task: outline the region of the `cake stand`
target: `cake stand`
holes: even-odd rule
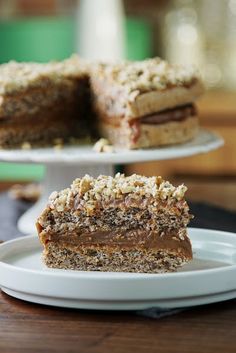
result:
[[[76,177],[81,177],[85,174],[89,174],[96,177],[100,174],[107,175],[113,175],[114,171],[114,166],[118,164],[124,164],[137,162],[156,161],[185,157],[208,152],[218,148],[224,144],[223,139],[214,133],[206,130],[201,130],[197,137],[189,143],[167,147],[128,151],[121,150],[111,153],[98,153],[94,151],[91,146],[66,146],[59,150],[52,148],[40,148],[28,150],[17,149],[11,150],[0,150],[0,161],[23,163],[37,163],[44,164],[46,168],[46,172],[43,182],[43,191],[41,196],[37,203],[28,210],[18,221],[18,228],[22,233],[31,234],[35,232],[35,221],[47,203],[48,197],[53,190],[60,190],[69,186]]]

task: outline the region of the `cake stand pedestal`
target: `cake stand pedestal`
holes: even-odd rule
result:
[[[44,208],[47,203],[50,193],[56,190],[58,191],[69,186],[76,177],[81,177],[88,174],[96,177],[101,174],[106,175],[114,175],[114,165],[139,162],[164,160],[180,158],[208,152],[218,148],[224,144],[223,139],[214,133],[205,130],[201,130],[197,137],[189,143],[167,147],[128,151],[117,151],[113,153],[98,153],[94,151],[91,146],[66,146],[60,150],[56,150],[52,148],[40,148],[28,150],[14,149],[16,150],[0,150],[0,161],[27,163],[38,163],[46,165],[46,171],[44,179],[42,182],[43,186],[43,192],[38,202],[27,211],[18,221],[18,227],[21,232],[28,234],[35,233],[35,221]]]

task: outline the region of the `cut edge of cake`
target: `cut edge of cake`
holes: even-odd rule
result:
[[[93,68],[91,78],[91,84],[93,92],[95,110],[98,117],[98,124],[101,134],[119,148],[128,149],[132,149],[153,147],[176,144],[186,142],[194,138],[197,134],[199,125],[196,108],[194,104],[196,100],[204,91],[202,81],[198,72],[196,69],[175,65],[171,65],[159,58],[154,58],[138,62],[124,62],[113,64],[98,64]],[[190,114],[186,116],[186,107],[192,106],[194,113],[193,115],[189,109]],[[143,119],[147,117],[155,117],[152,123],[148,123]],[[178,115],[175,113],[175,120],[170,114],[170,110],[174,111],[174,109],[178,110]],[[165,115],[165,121],[163,121],[163,115]]]

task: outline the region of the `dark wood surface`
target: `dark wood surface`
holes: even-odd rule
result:
[[[0,353],[44,353],[58,352],[107,353],[140,353],[152,352],[165,353],[236,353],[236,300],[189,309],[176,314],[158,319],[146,317],[134,312],[107,312],[76,310],[71,310],[42,306],[21,301],[10,297],[0,291]]]
[[[146,318],[130,312],[100,312],[62,309],[36,305],[17,300],[0,293],[0,353],[31,353],[44,352],[48,353],[55,352],[113,353],[128,352],[139,353],[143,352],[188,353],[236,353],[236,301],[227,302],[184,311],[178,314],[160,319],[154,319]]]

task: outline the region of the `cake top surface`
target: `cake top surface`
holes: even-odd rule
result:
[[[70,203],[73,198],[78,197],[80,201],[84,201],[85,207],[89,207],[93,208],[96,203],[101,201],[106,203],[118,199],[124,199],[128,194],[131,198],[142,199],[150,196],[154,200],[165,200],[169,198],[175,199],[179,201],[184,199],[184,196],[187,189],[185,185],[180,185],[177,187],[173,186],[170,182],[163,180],[160,176],[148,177],[134,174],[126,177],[124,174],[117,173],[114,177],[101,175],[97,178],[86,175],[82,178],[75,179],[70,188],[57,192],[56,191],[52,193],[49,199],[49,205],[53,208],[55,208],[59,211],[63,211]]]
[[[63,61],[54,61],[47,63],[23,62],[10,61],[10,62],[0,65],[0,95],[16,93],[25,89],[29,87],[43,87],[47,85],[49,81],[57,83],[69,78],[73,78],[80,77],[85,75],[87,71],[87,66],[84,60],[79,59],[77,55],[74,55],[69,58]]]
[[[152,90],[163,90],[170,87],[177,86],[189,86],[197,81],[200,81],[200,77],[198,72],[194,67],[170,64],[166,61],[158,57],[141,61],[125,61],[117,63],[102,63],[95,65],[94,71],[95,75],[119,86],[121,86],[129,93],[139,91],[144,92]]]
[[[140,92],[144,92],[152,90],[163,90],[170,87],[177,86],[189,86],[193,83],[200,80],[198,72],[192,67],[186,67],[178,65],[172,65],[163,60],[158,57],[141,61],[124,61],[117,63],[105,63],[87,62],[81,59],[77,55],[73,55],[64,61],[54,61],[47,63],[21,62],[11,61],[5,64],[0,65],[0,95],[16,93],[29,87],[38,87],[45,86],[49,80],[56,83],[66,79],[79,77],[87,75],[90,70],[95,76],[104,78],[114,85],[119,86],[133,98]]]

